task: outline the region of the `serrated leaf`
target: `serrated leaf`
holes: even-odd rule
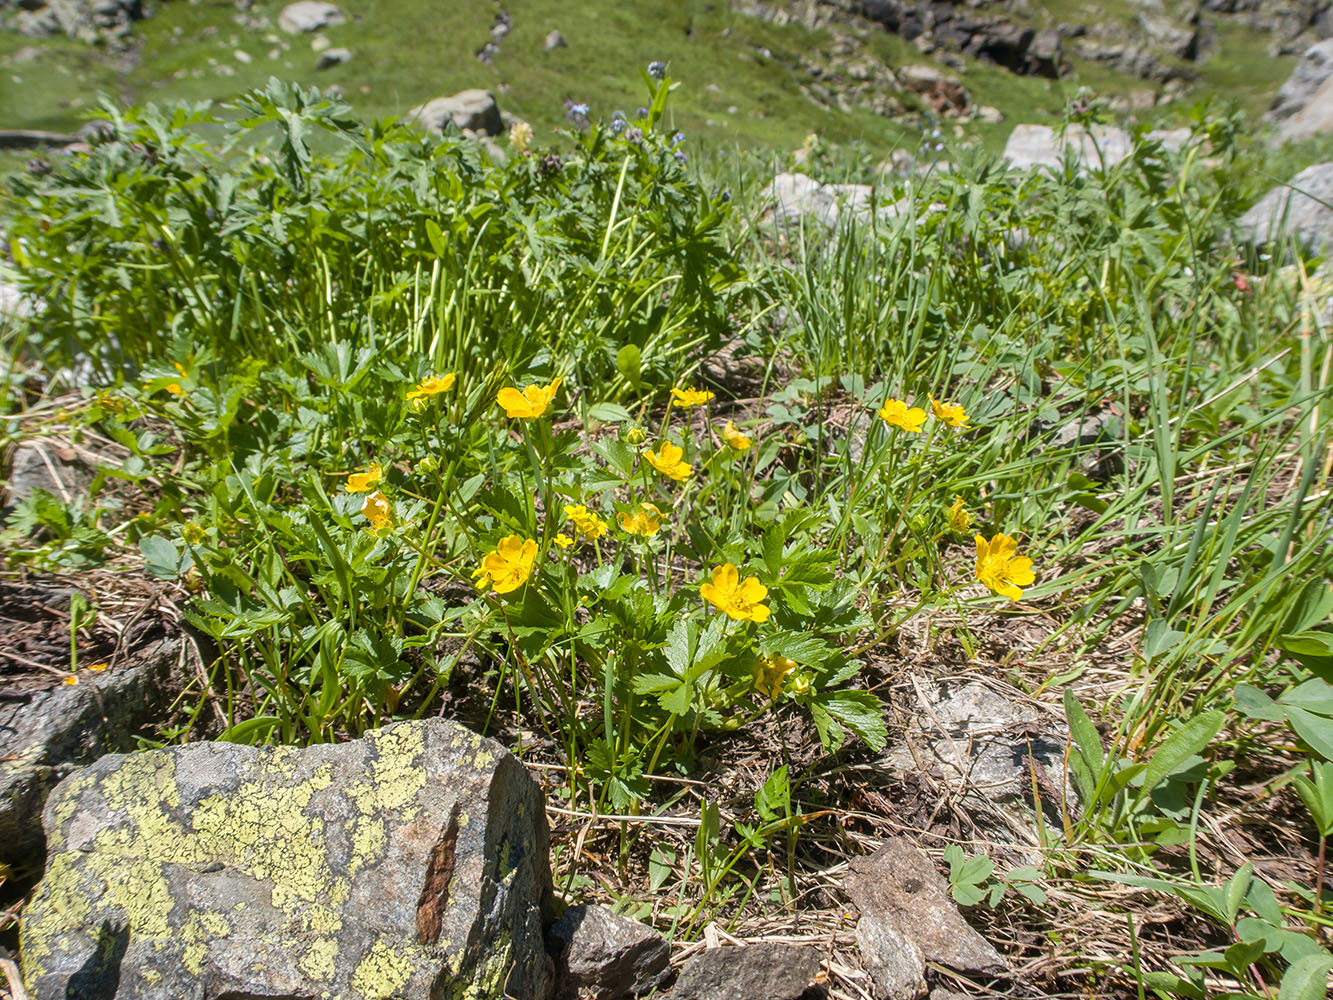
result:
[[[883,718],[882,707],[876,698],[868,692],[857,690],[820,692],[818,700],[832,717],[856,735],[874,751],[881,751],[887,743],[887,729]]]

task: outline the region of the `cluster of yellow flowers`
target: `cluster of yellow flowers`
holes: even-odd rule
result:
[[[1017,556],[1017,541],[998,533],[990,541],[976,534],[976,578],[995,593],[1016,601],[1035,579],[1030,558]],[[701,597],[734,620],[767,621],[771,610],[763,603],[769,591],[754,575],[741,580],[738,568],[729,562],[712,569],[711,580],[700,585]],[[539,544],[534,540],[511,534],[500,540],[472,576],[480,590],[490,586],[498,595],[512,592],[526,583],[534,569]],[[381,464],[372,461],[365,470],[349,474],[344,488],[350,493],[367,493],[361,509],[372,531],[380,534],[393,526],[393,510],[388,497],[376,487],[385,479]],[[510,386],[500,390],[495,400],[511,419],[534,420],[546,414],[564,379],[559,376],[548,384],[533,383],[522,390]],[[557,546],[568,549],[579,538],[593,541],[608,534],[609,524],[584,505],[564,505],[565,518],[573,524],[573,536],[560,531],[552,539]],[[666,439],[655,449],[644,449],[641,456],[661,474],[679,483],[691,478],[694,471],[680,446]],[[658,533],[666,515],[653,503],[643,502],[616,517],[622,531],[649,539]],[[918,434],[927,418],[926,410],[889,397],[877,413],[888,425]],[[756,689],[776,699],[784,675],[796,666],[789,660],[766,660],[756,667]],[[456,384],[455,373],[428,376],[406,394],[409,403],[418,408]],[[954,428],[967,428],[969,417],[962,405],[931,399],[929,404],[935,417]],[[715,395],[709,391],[678,387],[671,390],[672,404],[684,409],[706,405]],[[749,450],[754,442],[727,419],[720,433],[727,445],[737,453]],[[968,532],[973,518],[957,495],[947,513],[950,530]],[[643,435],[635,430],[630,439],[641,443]]]
[[[783,690],[786,678],[797,669],[797,662],[785,657],[758,657],[753,669],[753,685],[755,690],[770,701],[776,701]]]
[[[644,502],[637,505],[636,509],[631,513],[622,511],[618,516],[620,526],[627,534],[649,537],[655,536],[660,529],[662,520],[665,515],[657,506],[651,503]]]
[[[606,536],[609,527],[606,521],[594,512],[589,511],[584,505],[564,505],[564,511],[566,518],[574,523],[577,534],[591,541]]]
[[[927,413],[922,407],[910,406],[904,401],[889,397],[876,413],[889,425],[910,433],[920,433],[922,426],[927,418]],[[941,403],[932,397],[929,401],[933,415],[950,426],[957,428],[967,428],[969,418],[963,406],[953,403]]]

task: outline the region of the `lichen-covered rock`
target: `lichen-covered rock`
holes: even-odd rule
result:
[[[498,997],[545,998],[550,990],[550,965],[541,936],[551,897],[548,838],[541,793],[518,761],[501,747],[445,720],[395,724],[343,745],[267,749],[209,742],[104,758],[58,785],[44,812],[49,854],[46,874],[24,912],[19,939],[25,980],[33,1000],[86,996],[164,1000],[236,998],[485,1000]]]

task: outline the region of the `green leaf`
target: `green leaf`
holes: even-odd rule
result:
[[[1279,636],[1275,643],[1278,647],[1293,654],[1322,657],[1333,656],[1333,633],[1312,630]]]
[[[967,860],[960,869],[958,876],[958,881],[963,882],[982,883],[989,880],[994,871],[994,865],[986,855],[978,855]]]
[[[1080,755],[1088,770],[1092,779],[1089,794],[1100,780],[1105,766],[1104,749],[1097,730],[1070,689],[1066,688],[1063,695],[1066,718]]]
[[[1333,725],[1328,717],[1314,714],[1294,706],[1287,706],[1287,719],[1299,736],[1317,753],[1326,760],[1333,761]]]
[[[632,343],[621,347],[616,356],[616,365],[617,369],[633,387],[637,388],[641,382],[642,364],[641,350]]]
[[[432,219],[426,219],[425,224],[426,234],[432,249],[437,257],[444,257],[446,253],[446,246],[443,232],[438,224]]]
[[[1204,749],[1220,731],[1225,720],[1224,714],[1219,711],[1209,711],[1191,719],[1174,732],[1155,752],[1144,771],[1143,792],[1151,791],[1167,777],[1181,769],[1189,759]]]
[[[1148,623],[1145,630],[1144,641],[1144,656],[1149,662],[1156,659],[1177,646],[1185,638],[1186,633],[1171,629],[1165,621],[1158,619]]]
[[[173,542],[161,535],[149,535],[140,539],[139,548],[146,561],[146,567],[151,574],[162,579],[173,579],[178,576],[180,564],[180,554]]]
[[[1322,715],[1333,716],[1333,686],[1320,678],[1311,678],[1281,695],[1278,700],[1283,706],[1294,706],[1304,710]]]
[[[1326,953],[1322,955],[1311,955],[1299,959],[1288,968],[1282,978],[1277,1000],[1324,1000],[1328,995],[1328,973],[1333,967],[1333,957]]]
[[[1249,718],[1270,721],[1280,721],[1285,717],[1279,705],[1265,693],[1256,687],[1245,683],[1237,684],[1233,692],[1234,701],[1239,711]]]
[[[626,423],[631,422],[633,418],[631,414],[625,407],[613,402],[602,402],[590,406],[588,410],[588,418],[603,423]]]
[[[768,822],[787,817],[790,813],[790,789],[787,765],[782,765],[771,774],[755,795],[755,807],[761,818]]]
[[[217,738],[221,741],[254,745],[267,737],[282,722],[277,716],[261,716],[246,720],[227,729]]]
[[[818,700],[830,715],[857,736],[873,750],[877,752],[883,749],[887,743],[887,730],[883,717],[881,704],[870,692],[859,690],[820,692]]]

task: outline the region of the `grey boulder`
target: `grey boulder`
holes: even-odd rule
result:
[[[591,996],[595,1000],[617,1000],[646,993],[663,983],[670,974],[669,946],[662,936],[644,924],[616,914],[605,907],[594,904],[570,906],[547,933],[547,947],[556,961],[557,999]]]
[[[46,798],[63,778],[107,753],[132,749],[146,724],[153,722],[170,701],[168,687],[179,649],[178,641],[160,640],[102,672],[80,672],[78,685],[61,685],[25,694],[9,691],[0,703],[0,863],[40,867],[43,843],[41,817]],[[49,592],[49,601],[68,603],[71,592]]]
[[[1333,75],[1333,39],[1327,39],[1316,44],[1305,51],[1293,72],[1277,93],[1265,117],[1274,121],[1284,121],[1294,117],[1307,108],[1314,96]]]
[[[1079,125],[1070,125],[1061,136],[1052,127],[1033,124],[1020,124],[1015,127],[1005,146],[1003,157],[1015,169],[1024,170],[1038,168],[1058,169],[1063,163],[1068,151],[1072,152],[1081,169],[1094,168],[1109,168],[1129,155],[1132,149],[1132,137],[1127,131],[1113,126],[1093,125],[1089,128]]]
[[[309,33],[328,27],[345,24],[345,16],[337,6],[324,0],[297,0],[299,1],[285,6],[279,15],[278,26],[284,31],[292,34]]]
[[[469,89],[450,96],[436,98],[409,111],[406,119],[433,133],[441,133],[450,122],[461,131],[491,136],[499,135],[503,130],[502,116],[496,98],[488,91],[477,89]]]
[[[1288,183],[1273,188],[1237,221],[1238,236],[1251,244],[1262,245],[1291,237],[1306,248],[1317,252],[1333,244],[1333,196],[1333,162],[1312,165],[1298,173]]]
[[[20,935],[25,981],[32,1000],[85,996],[155,1000],[336,997],[351,1000],[463,997],[491,1000],[506,996],[543,1000],[549,995],[550,964],[541,935],[552,897],[543,796],[520,762],[500,746],[446,720],[397,723],[349,743],[295,749],[201,743],[104,758],[60,783],[43,814],[49,849],[46,873],[23,914]]]

